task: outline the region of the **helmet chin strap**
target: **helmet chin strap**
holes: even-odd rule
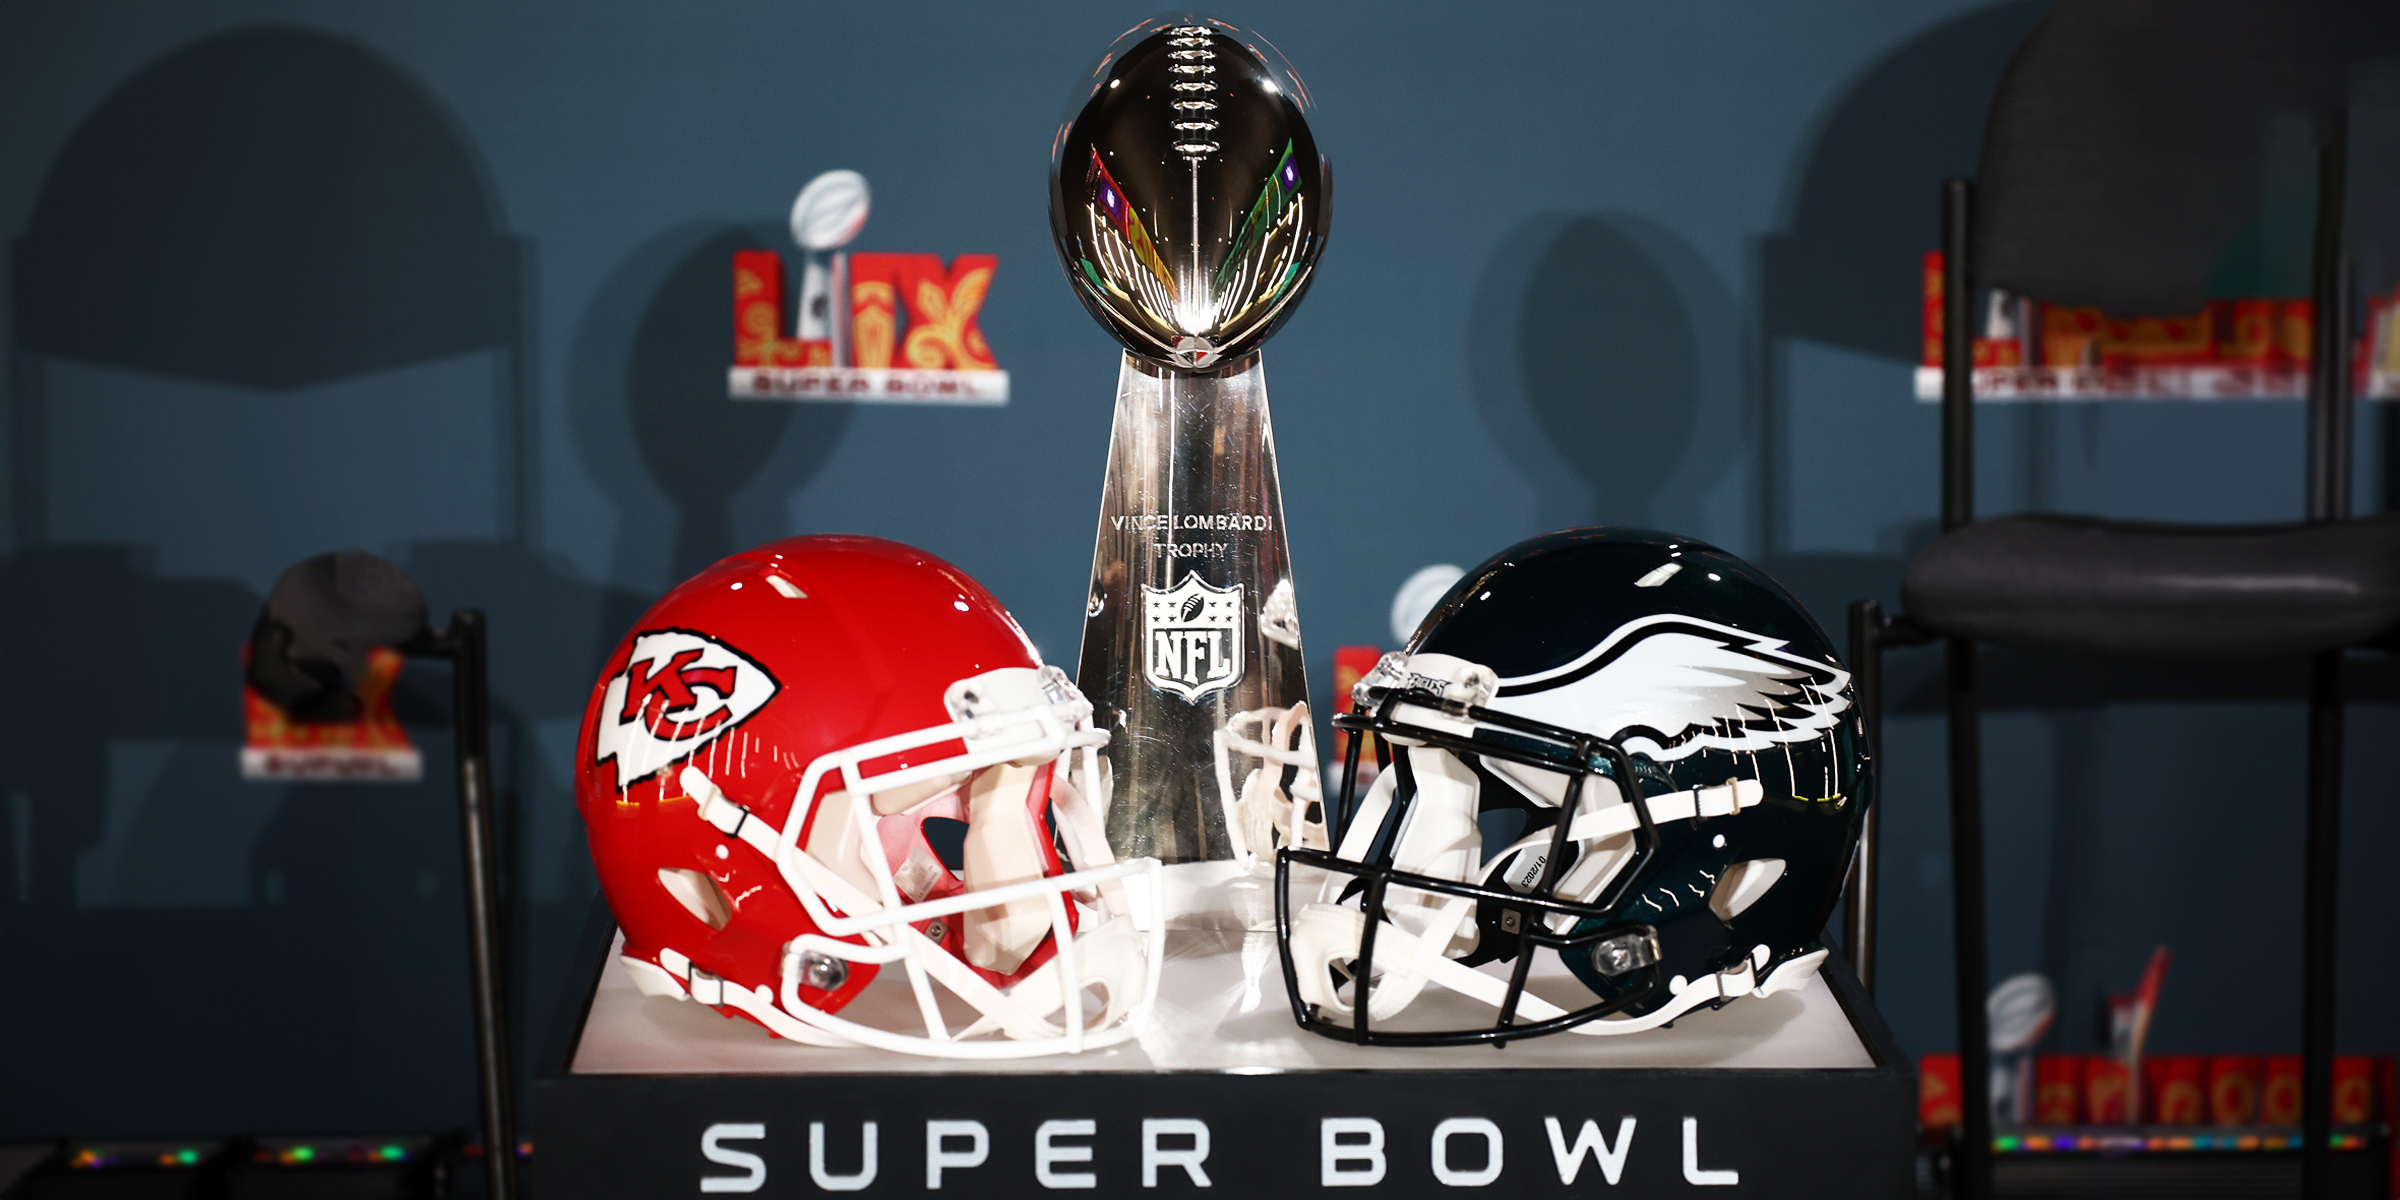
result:
[[[1706,1003],[1748,995],[1769,995],[1796,987],[1814,975],[1828,954],[1823,948],[1782,964],[1761,981],[1757,975],[1769,953],[1763,944],[1734,968],[1691,981],[1678,976],[1668,981],[1671,1000],[1659,1009],[1643,1016],[1599,1019],[1567,1028],[1565,1032],[1589,1036],[1615,1036],[1646,1031],[1668,1024]],[[1443,958],[1438,966],[1420,967],[1430,980],[1496,1008],[1505,1002],[1506,982]],[[1520,997],[1517,1012],[1527,1022],[1565,1016],[1567,1011],[1528,993]]]
[[[1454,932],[1473,909],[1473,900],[1453,897],[1437,909],[1418,907],[1390,911],[1395,919],[1379,923],[1377,946],[1378,979],[1358,983],[1367,993],[1370,1020],[1380,1022],[1397,1015],[1419,996],[1427,982],[1443,982],[1441,969],[1427,970],[1429,964],[1439,964],[1506,988],[1500,982],[1458,965],[1443,952]],[[1367,926],[1365,913],[1333,904],[1311,904],[1291,922],[1291,944],[1303,1000],[1326,1011],[1351,1015],[1355,1007],[1343,998],[1332,971],[1339,964],[1355,961]]]
[[[1507,1003],[1507,981],[1462,965],[1442,952],[1449,935],[1437,921],[1438,938],[1421,936],[1389,921],[1381,923],[1376,944],[1381,977],[1368,988],[1370,1021],[1381,1022],[1399,1014],[1430,982],[1496,1009]],[[1749,995],[1771,995],[1800,986],[1815,975],[1829,953],[1821,948],[1784,962],[1760,980],[1772,952],[1761,944],[1736,967],[1691,981],[1677,975],[1667,983],[1671,998],[1663,1007],[1642,1016],[1603,1018],[1567,1028],[1565,1032],[1589,1036],[1619,1036],[1659,1028],[1707,1003]],[[1366,924],[1363,912],[1331,905],[1311,905],[1293,920],[1291,937],[1303,999],[1323,1011],[1351,1015],[1355,1009],[1340,996],[1329,970],[1335,962],[1354,957]],[[1569,1011],[1528,992],[1519,996],[1516,1014],[1529,1023],[1567,1016]],[[1462,898],[1451,903],[1463,907],[1471,902]]]
[[[901,907],[880,903],[806,852],[786,845],[780,830],[729,798],[701,771],[687,765],[680,779],[703,821],[775,860],[818,927],[840,935],[804,934],[785,947],[779,994],[764,985],[747,988],[710,976],[674,950],[661,950],[659,965],[626,960],[642,991],[736,1008],[786,1039],[819,1046],[863,1046],[934,1057],[1007,1059],[1097,1048],[1129,1041],[1143,1033],[1164,958],[1162,921],[1145,935],[1135,927],[1122,880],[1137,873],[1146,876],[1150,895],[1161,894],[1160,864],[1150,858],[1118,862],[1107,857],[1099,817],[1073,787],[1057,787],[1053,800],[1079,870],[1053,877],[1040,874],[942,900]],[[805,1004],[798,992],[810,955],[860,963],[903,964],[928,1034],[903,1034],[852,1021]],[[1032,937],[1056,937],[1058,951],[1041,967],[1005,991],[994,986],[910,922],[980,912],[1015,917],[1029,909],[1039,924]],[[942,1018],[928,982],[938,983],[978,1011],[978,1020],[954,1035]],[[1069,896],[1090,893],[1103,919],[1087,920],[1079,933],[1068,919]],[[1025,826],[1025,787],[999,788],[1017,801],[1015,811],[993,810],[993,819]],[[1087,1013],[1084,992],[1095,987],[1104,997],[1098,1013]],[[1010,1041],[970,1041],[997,1032]],[[1091,863],[1090,846],[1103,847]],[[840,939],[863,936],[868,944]],[[852,802],[866,808],[864,793]]]
[[[967,787],[968,829],[964,840],[962,881],[970,892],[1044,876],[1046,830],[1037,829],[1028,807],[1041,768],[1004,762],[972,775]],[[1029,897],[962,914],[964,951],[970,964],[1004,975],[1014,972],[1051,932],[1052,921],[1041,898]]]
[[[1378,978],[1355,985],[1367,994],[1368,1019],[1381,1023],[1402,1012],[1430,982],[1499,1010],[1507,1003],[1509,982],[1455,961],[1453,937],[1475,902],[1394,885],[1387,894],[1375,941]],[[1412,753],[1417,794],[1393,840],[1392,863],[1415,874],[1467,882],[1480,863],[1505,863],[1518,853],[1545,853],[1556,831],[1533,832],[1493,854],[1484,854],[1473,822],[1476,783],[1465,765],[1451,752]],[[1355,1007],[1343,998],[1332,969],[1358,959],[1368,926],[1366,913],[1338,902],[1343,876],[1336,871],[1323,886],[1325,901],[1307,905],[1291,920],[1289,941],[1302,1000],[1327,1012],[1351,1016]],[[1784,963],[1762,985],[1755,974],[1767,966],[1771,951],[1761,944],[1737,967],[1692,981],[1678,976],[1668,982],[1669,1003],[1643,1016],[1600,1018],[1568,1029],[1587,1036],[1623,1035],[1660,1027],[1706,1003],[1797,986],[1825,959],[1823,950]],[[1576,900],[1597,891],[1612,872],[1599,846],[1632,833],[1641,823],[1633,805],[1620,799],[1574,814],[1567,835],[1593,869],[1568,875],[1557,894]],[[1654,824],[1735,816],[1763,801],[1764,787],[1755,779],[1731,779],[1722,784],[1641,798]],[[1397,770],[1380,777],[1344,839],[1343,856],[1363,858],[1391,804]],[[1528,1023],[1568,1016],[1568,1011],[1529,993],[1520,993],[1515,1014]],[[1618,794],[1610,779],[1586,779],[1585,805],[1598,796]],[[1560,930],[1574,922],[1571,916],[1552,922]]]

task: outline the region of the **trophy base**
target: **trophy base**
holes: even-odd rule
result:
[[[1230,859],[1171,864],[1162,868],[1162,917],[1168,930],[1274,931],[1273,868],[1266,865],[1247,865]]]

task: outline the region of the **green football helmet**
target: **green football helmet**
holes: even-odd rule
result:
[[[1807,984],[1827,955],[1818,937],[1839,898],[1875,782],[1849,677],[1819,627],[1784,589],[1737,557],[1693,539],[1645,530],[1589,527],[1516,544],[1465,575],[1422,622],[1405,650],[1389,655],[1353,689],[1354,708],[1333,723],[1350,734],[1328,850],[1289,846],[1278,853],[1278,936],[1296,1019],[1309,1030],[1364,1044],[1432,1045],[1495,1042],[1560,1031],[1602,1036],[1657,1028],[1700,1008]],[[1360,791],[1364,735],[1382,767]],[[1564,970],[1536,969],[1547,951]]]

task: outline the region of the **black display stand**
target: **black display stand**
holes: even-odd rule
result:
[[[1675,1028],[1613,1039],[1557,1035],[1504,1048],[1367,1049],[1305,1034],[1292,1025],[1270,934],[1171,932],[1158,1020],[1139,1046],[1006,1063],[968,1063],[791,1045],[687,1003],[637,996],[613,964],[616,931],[601,912],[587,935],[578,982],[534,1086],[537,1191],[584,1200],[671,1195],[968,1192],[980,1197],[1197,1190],[1264,1198],[1364,1187],[1379,1195],[1430,1195],[1489,1185],[1488,1195],[1605,1194],[1896,1197],[1914,1195],[1914,1068],[1838,957],[1805,989],[1687,1015]]]

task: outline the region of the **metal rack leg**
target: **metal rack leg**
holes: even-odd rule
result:
[[[1874,993],[1876,962],[1877,880],[1881,799],[1879,791],[1863,816],[1860,842],[1846,889],[1844,951],[1862,987],[1871,997]],[[1849,609],[1849,660],[1857,695],[1869,761],[1880,771],[1882,618],[1879,604],[1872,601],[1855,602]]]
[[[1956,964],[1958,1053],[1960,1064],[1962,1132],[1953,1169],[1953,1196],[1958,1200],[1987,1200],[1992,1194],[1991,1161],[1990,1058],[1985,997],[1988,990],[1980,785],[1979,713],[1975,691],[1976,647],[1968,638],[1950,638],[1946,642],[1952,851]]]
[[[501,995],[498,876],[492,818],[486,644],[483,614],[475,609],[454,612],[446,640],[453,658],[458,785],[468,913],[472,989],[488,1193],[491,1200],[515,1200],[516,1147],[506,1034],[506,1014]]]
[[[1976,649],[1971,640],[1953,637],[1946,640],[1948,725],[1959,1057],[1961,1069],[1962,1138],[1953,1167],[1953,1195],[1960,1200],[1988,1200],[1992,1192],[1989,1057],[1985,996],[1987,989],[1978,714],[1975,692]],[[1942,193],[1943,283],[1942,528],[1946,533],[1973,523],[1973,407],[1970,328],[1974,282],[1969,249],[1974,186],[1962,178],[1944,182]]]
[[[2303,1115],[2302,1194],[2305,1200],[2322,1200],[2330,1194],[2331,1066],[2334,1046],[2340,802],[2343,734],[2342,651],[2332,649],[2312,656],[2309,695],[2303,987]],[[2343,249],[2347,122],[2337,115],[2321,135],[2311,291],[2317,317],[2309,392],[2308,517],[2317,523],[2345,520],[2351,515],[2351,440],[2353,408],[2349,391],[2351,269]]]
[[[2312,658],[2309,701],[2303,988],[2303,1115],[2302,1194],[2305,1200],[2323,1200],[2330,1195],[2331,1076],[2334,1046],[2340,807],[2344,721],[2342,686],[2343,651],[2321,652]]]

